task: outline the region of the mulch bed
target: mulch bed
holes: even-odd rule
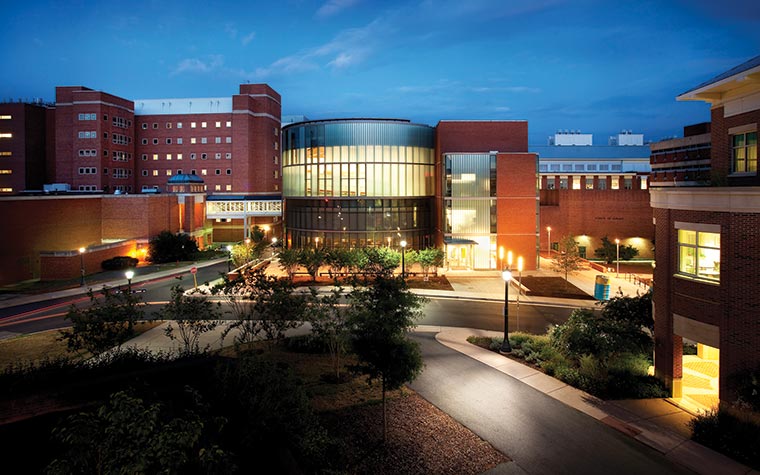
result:
[[[345,458],[343,465],[348,473],[394,474],[402,473],[417,474],[479,474],[510,459],[443,412],[415,393],[409,391],[407,395],[389,400],[387,409],[388,423],[387,444],[382,444],[382,404],[357,406],[322,414],[323,423],[331,434],[339,435],[342,452]]]
[[[594,298],[561,277],[549,277],[523,276],[521,281],[522,285],[528,289],[527,295],[561,298],[566,298],[594,300]]]

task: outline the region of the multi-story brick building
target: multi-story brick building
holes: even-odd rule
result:
[[[643,135],[626,132],[610,138],[607,145],[593,145],[593,135],[573,131],[558,133],[549,139],[549,146],[531,146],[530,151],[538,154],[540,178],[539,182],[541,226],[540,241],[542,250],[556,249],[559,241],[565,236],[572,236],[577,243],[582,257],[593,258],[595,249],[600,248],[602,238],[619,239],[621,244],[636,247],[639,258],[653,258],[653,231],[649,202],[648,183],[650,168],[649,160],[650,148],[643,143]]]
[[[694,152],[698,175],[678,176],[675,166],[669,173],[676,173],[674,181],[658,179],[652,183],[650,193],[656,229],[656,260],[654,296],[655,326],[655,374],[666,382],[677,399],[701,407],[713,406],[718,400],[728,403],[735,401],[739,374],[760,368],[760,320],[757,311],[760,306],[760,273],[760,177],[757,173],[757,131],[760,120],[760,55],[678,96],[678,100],[695,100],[708,102],[711,107],[710,138],[690,135],[675,144],[669,141],[653,145],[652,166],[663,164],[661,151],[675,149],[681,151],[674,156],[676,164],[686,161],[685,147],[696,145]],[[697,356],[684,355],[684,342],[697,344]],[[708,142],[712,146],[708,154],[705,149]],[[709,173],[701,168],[709,164]]]
[[[40,101],[35,103],[28,103],[16,102],[0,103],[0,196],[13,194],[32,189],[42,189],[43,184],[47,182],[47,177],[49,149],[54,143],[54,138],[49,136],[48,131],[52,129],[46,126],[47,122],[53,118],[53,109]]]

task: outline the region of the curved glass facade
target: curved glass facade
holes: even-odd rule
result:
[[[402,238],[416,249],[432,245],[434,178],[434,128],[399,120],[347,120],[308,121],[283,128],[283,195],[285,199],[286,238],[289,246],[300,247],[315,245],[330,247],[347,247],[381,245],[397,246]]]

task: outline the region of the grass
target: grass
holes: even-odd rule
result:
[[[527,294],[533,296],[539,296],[563,298],[570,298],[594,300],[594,298],[561,277],[549,277],[523,276],[521,281],[522,285],[528,289]]]
[[[46,359],[55,359],[61,357],[86,357],[90,355],[76,355],[69,352],[65,342],[58,339],[60,334],[59,330],[50,330],[42,332],[22,335],[0,340],[0,371],[17,362],[38,363]],[[135,327],[136,336],[149,330],[160,324],[162,322],[149,321],[147,322],[138,322]]]

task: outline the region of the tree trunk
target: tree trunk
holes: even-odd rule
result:
[[[383,421],[383,444],[386,445],[387,435],[387,425],[386,402],[386,390],[385,381],[382,377],[382,399]]]

